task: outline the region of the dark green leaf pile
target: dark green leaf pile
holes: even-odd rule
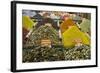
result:
[[[82,46],[70,48],[66,48],[64,52],[65,56],[65,60],[84,60],[92,58],[91,57],[90,46],[86,45],[82,45]]]
[[[74,60],[86,60],[91,58],[90,49],[90,47],[86,45],[82,45],[84,46],[70,48],[56,47],[51,47],[53,48],[47,47],[34,47],[24,48],[23,51],[23,62],[37,62],[52,61],[58,61],[65,60],[63,61]]]

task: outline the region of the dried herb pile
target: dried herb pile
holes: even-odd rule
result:
[[[91,57],[91,55],[90,46],[86,45],[82,45],[82,46],[70,48],[66,48],[64,51],[65,56],[65,60],[84,60],[92,58]]]
[[[24,46],[26,46],[27,44],[27,46],[31,45],[34,46],[32,45],[39,46],[40,46],[40,40],[43,39],[50,39],[51,40],[53,45],[57,45],[62,43],[59,41],[59,37],[58,32],[52,27],[50,27],[43,25],[41,26],[35,30],[35,28],[29,37],[29,39]]]
[[[23,55],[22,53],[23,57],[23,61],[24,63],[27,62],[37,62],[52,61],[60,61],[64,60],[62,61],[75,60],[83,60],[90,59],[91,57],[90,46],[86,45],[83,45],[78,47],[74,47],[70,48],[64,47],[63,46],[61,43],[61,40],[59,40],[58,32],[53,28],[52,27],[50,28],[47,26],[40,26],[37,30],[33,30],[33,31],[29,37],[29,40],[27,40],[26,45],[22,45],[24,46],[23,49]],[[40,40],[45,38],[50,39],[52,42],[52,47],[42,47],[40,44]]]
[[[37,62],[50,61],[60,61],[65,59],[64,53],[64,49],[63,48],[55,47],[57,48],[53,47],[51,48],[49,47],[36,47],[30,50],[26,51],[25,50],[27,49],[24,49],[23,54],[23,62]]]
[[[59,46],[55,47],[55,46],[51,48],[49,47],[39,47],[41,46],[37,47],[39,46],[36,47],[36,46],[24,48],[23,51],[23,62],[37,62],[52,61],[60,61],[65,60],[63,61],[74,60],[84,60],[91,59],[90,48],[88,45],[81,45],[83,46],[70,48],[58,47]]]

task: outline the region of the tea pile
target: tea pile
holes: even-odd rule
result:
[[[40,40],[43,39],[50,39],[52,43],[52,45],[58,45],[62,43],[59,41],[59,36],[57,31],[52,27],[49,27],[44,25],[42,26],[41,26],[35,30],[35,28],[29,37],[29,40],[31,41],[27,41],[25,47],[27,44],[27,46],[31,45],[34,46],[32,45],[38,46],[42,46],[39,44],[41,44]]]
[[[64,52],[65,54],[65,60],[82,60],[91,59],[91,55],[90,46],[86,45],[82,45],[82,46],[71,48],[66,48]]]
[[[91,57],[90,46],[86,45],[81,45],[83,46],[70,48],[58,47],[59,46],[55,47],[55,46],[51,48],[49,47],[39,47],[41,46],[37,47],[39,46],[35,47],[34,46],[32,47],[28,47],[23,49],[23,62],[36,62],[51,61],[60,61],[65,60],[63,61],[74,60],[84,60],[91,59]]]
[[[59,38],[58,32],[52,27],[50,27],[43,25],[43,26],[41,25],[40,27],[35,30],[34,28],[33,32],[29,35],[29,37],[25,45],[22,46],[24,46],[23,49],[23,61],[24,63],[29,62],[37,62],[52,61],[60,61],[64,60],[62,61],[77,60],[82,60],[91,59],[90,45],[83,45],[83,44],[80,46],[75,46],[70,48],[64,47],[62,46],[65,46],[61,44],[62,42]],[[52,44],[51,42],[51,47],[45,46],[46,47],[41,46],[41,42],[40,40],[43,39],[47,39],[51,40]]]
[[[50,61],[58,61],[66,59],[64,57],[64,48],[63,48],[60,40],[59,39],[58,33],[53,27],[49,27],[45,25],[42,26],[42,24],[40,27],[35,30],[35,28],[33,31],[30,35],[28,40],[27,41],[25,45],[22,46],[24,46],[23,51],[23,62],[35,62]],[[43,39],[50,39],[52,43],[51,46],[53,47],[47,47],[49,46],[42,47],[41,45],[41,41],[40,40]]]
[[[65,60],[64,51],[64,49],[63,48],[55,47],[49,48],[51,47],[36,47],[32,49],[27,51],[28,50],[24,49],[23,54],[23,62],[37,62],[50,61],[58,61]],[[25,50],[26,50],[26,51],[25,52]]]

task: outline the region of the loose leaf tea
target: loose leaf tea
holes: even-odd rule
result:
[[[60,47],[56,46],[58,47],[51,47],[53,48],[47,47],[28,47],[23,49],[23,62],[36,62],[51,61],[59,61],[66,60],[64,61],[73,60],[84,60],[92,58],[91,57],[91,56],[90,52],[91,54],[90,47],[89,45],[83,45],[79,47],[68,48]]]
[[[31,49],[29,48],[29,49],[24,49],[23,54],[25,56],[23,57],[23,62],[43,62],[43,61],[61,61],[61,60],[65,60],[65,56],[64,56],[64,49],[63,48],[59,48],[59,47],[52,47],[51,49],[50,47],[34,47],[34,48],[31,48]],[[29,50],[30,49],[30,50]],[[28,50],[28,51],[27,50]]]
[[[29,40],[31,40],[26,42],[27,47],[29,43],[30,46],[31,44],[36,46],[37,45],[41,46],[41,40],[47,39],[51,40],[52,45],[56,45],[60,44],[58,33],[53,27],[49,27],[45,25],[41,26],[32,32],[30,36],[29,35]]]
[[[28,16],[31,14],[26,14],[28,13],[24,11],[23,13],[26,13],[22,15],[23,33],[23,48],[22,55],[23,55],[22,59],[23,63],[33,62],[37,62],[54,61],[61,61],[78,60],[86,60],[91,59],[91,47],[90,42],[91,44],[90,33],[90,20],[86,21],[85,22],[81,16],[81,14],[84,15],[86,15],[85,14],[90,16],[90,14],[88,13],[83,13],[67,12],[49,11],[38,11],[32,10],[28,12],[30,13],[30,12],[35,15]],[[81,20],[82,22],[82,23],[80,22]]]
[[[79,47],[70,48],[66,48],[64,52],[65,54],[65,60],[84,60],[92,58],[91,57],[91,56],[90,52],[91,54],[90,47],[89,45],[83,45]]]

